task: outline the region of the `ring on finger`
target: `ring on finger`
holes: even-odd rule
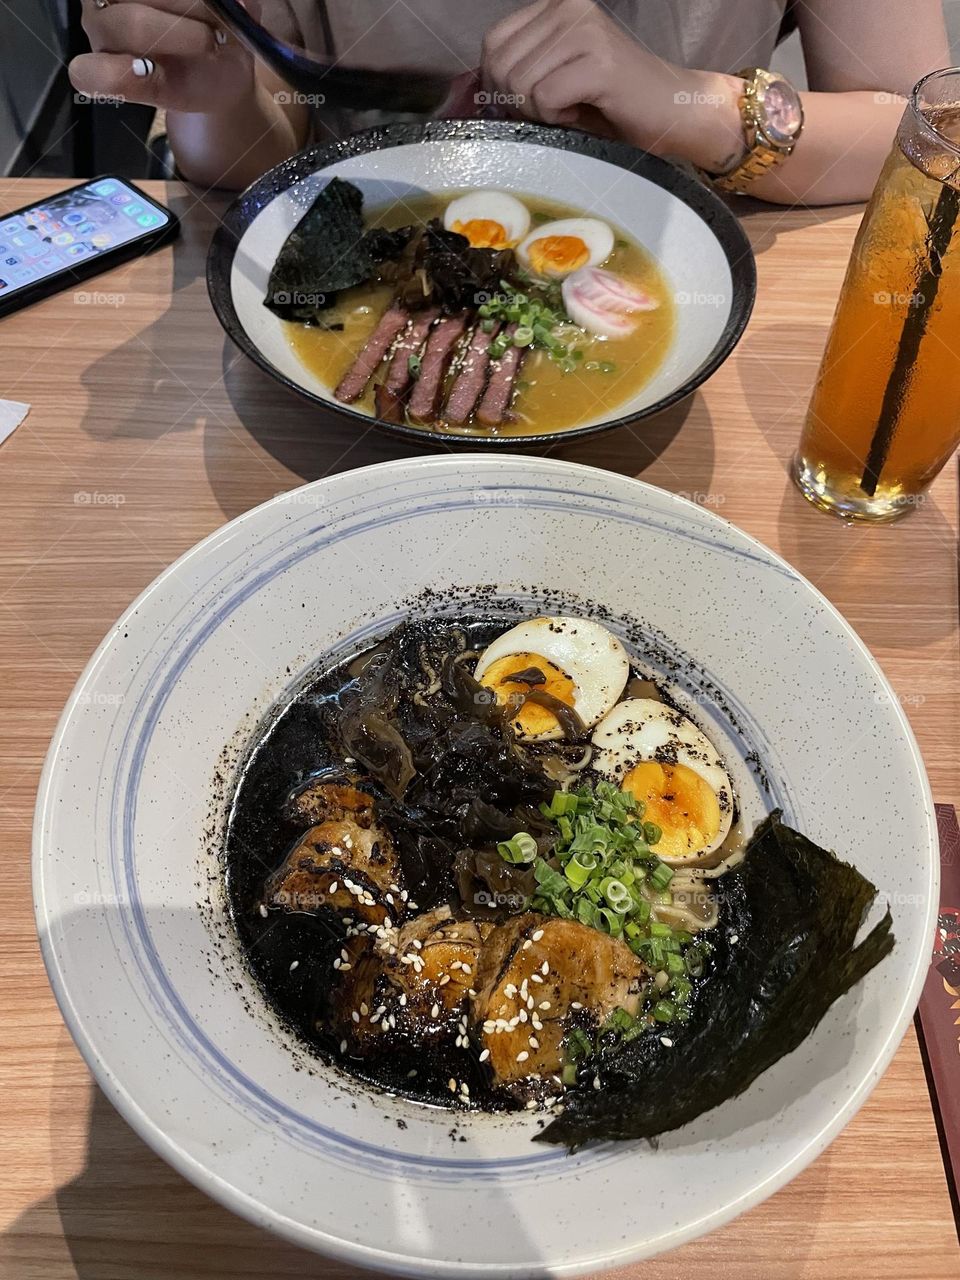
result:
[[[145,78],[151,76],[156,69],[156,65],[154,61],[148,57],[142,56],[133,59],[131,67],[133,75],[139,78]]]
[[[97,10],[102,10],[108,7],[110,0],[93,0],[94,6]]]

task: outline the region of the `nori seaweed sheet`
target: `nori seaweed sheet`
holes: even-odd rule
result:
[[[352,184],[334,176],[325,186],[282,246],[271,273],[264,305],[283,319],[310,321],[335,302],[338,292],[368,280],[374,272],[374,261],[365,237],[362,214],[363,194]]]
[[[776,811],[758,828],[739,867],[720,880],[723,903],[714,964],[699,989],[692,1018],[686,1025],[662,1025],[591,1064],[600,1078],[601,1089],[579,1089],[567,1095],[564,1112],[534,1140],[577,1148],[592,1140],[647,1138],[678,1128],[746,1089],[762,1072],[796,1048],[816,1026],[831,1005],[889,953],[894,944],[890,911],[857,946],[855,940],[877,889],[854,868],[786,826]],[[674,1044],[665,1048],[659,1038],[666,1033]]]

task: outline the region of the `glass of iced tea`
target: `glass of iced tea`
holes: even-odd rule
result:
[[[794,477],[803,494],[816,505],[846,518],[880,521],[895,519],[913,509],[960,441],[960,67],[932,73],[918,83],[907,106],[894,145],[863,218],[855,243],[793,468]]]

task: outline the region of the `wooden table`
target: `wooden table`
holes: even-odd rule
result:
[[[36,946],[30,890],[30,825],[39,770],[61,706],[100,637],[132,598],[174,558],[219,525],[272,495],[323,475],[410,453],[407,445],[336,422],[284,392],[241,357],[224,337],[207,301],[203,262],[220,204],[175,184],[151,188],[185,219],[179,244],[83,285],[87,303],[66,292],[0,324],[0,397],[31,402],[31,414],[0,452],[0,651],[3,655],[0,804],[3,846],[0,927],[0,1231],[0,1280],[180,1280],[344,1276],[346,1270],[274,1240],[208,1200],[150,1152],[98,1092],[59,1018]],[[835,602],[868,643],[901,697],[922,745],[936,800],[960,804],[956,463],[947,466],[926,503],[902,525],[875,529],[850,528],[811,509],[785,477],[860,211],[845,209],[784,213],[756,208],[743,215],[759,260],[757,311],[735,355],[696,396],[652,422],[554,453],[633,475],[695,497],[781,552]],[[955,1277],[960,1271],[960,1253],[915,1034],[911,1031],[867,1105],[825,1154],[787,1188],[725,1229],[653,1263],[619,1273],[647,1280],[768,1280]],[[43,197],[61,184],[17,180],[0,186],[0,210]]]

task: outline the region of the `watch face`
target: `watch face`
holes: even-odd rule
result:
[[[803,116],[799,94],[789,82],[779,77],[771,77],[758,93],[758,100],[762,108],[762,130],[775,145],[789,145],[797,135],[802,124]]]

